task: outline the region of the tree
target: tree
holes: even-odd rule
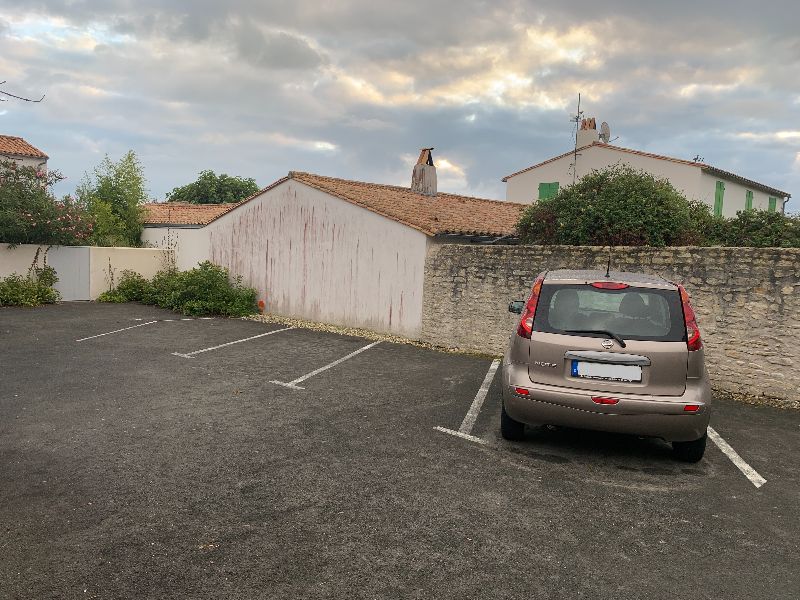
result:
[[[561,190],[555,197],[540,200],[524,210],[518,225],[519,236],[524,243],[579,245],[646,245],[655,246],[704,244],[704,229],[711,226],[709,210],[703,203],[688,200],[665,179],[659,179],[648,173],[619,165],[590,173],[576,183]]]
[[[143,211],[142,206],[147,200],[146,183],[141,164],[133,151],[128,151],[118,162],[114,162],[106,155],[102,162],[94,170],[91,176],[87,173],[76,190],[78,200],[94,218],[95,225],[91,240],[94,245],[105,246],[140,246],[143,226]]]
[[[228,175],[224,173],[218,176],[211,170],[204,170],[199,173],[198,179],[194,182],[181,187],[177,187],[167,194],[167,201],[172,202],[187,202],[197,204],[212,204],[235,203],[259,191],[259,187],[254,179]]]
[[[90,215],[80,206],[67,197],[61,200],[56,200],[51,191],[53,185],[64,178],[56,170],[47,172],[30,167],[22,167],[10,161],[0,161],[0,242],[11,244],[77,245],[87,243],[92,232],[93,224]]]

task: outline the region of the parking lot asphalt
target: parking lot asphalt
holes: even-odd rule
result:
[[[703,462],[692,465],[675,462],[664,442],[615,435],[544,428],[529,429],[525,442],[511,443],[499,438],[499,377],[495,377],[468,438],[449,435],[435,427],[457,431],[485,379],[491,360],[383,342],[354,354],[372,342],[357,338],[240,320],[192,319],[147,306],[70,303],[36,309],[0,309],[0,598],[797,598],[800,587],[800,487],[800,413],[718,401],[711,425],[767,482],[756,488],[718,448],[710,444]],[[278,385],[317,371],[296,389]]]

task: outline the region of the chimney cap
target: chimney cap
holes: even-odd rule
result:
[[[431,166],[435,166],[433,162],[432,155],[432,150],[435,148],[432,147],[428,148],[421,148],[420,155],[416,164],[418,165],[422,164],[426,164]]]

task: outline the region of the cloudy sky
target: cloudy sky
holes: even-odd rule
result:
[[[263,186],[293,170],[408,186],[411,166],[421,146],[435,146],[441,190],[504,198],[502,176],[570,149],[574,137],[569,120],[581,91],[586,114],[609,122],[619,145],[684,158],[700,155],[709,163],[800,196],[800,8],[797,0],[745,2],[738,0],[607,0],[485,1],[465,0],[382,2],[378,0],[279,1],[31,0],[24,2],[0,0],[0,80],[8,80],[3,89],[31,96],[48,95],[43,103],[34,105],[13,101],[0,103],[0,133],[20,135],[50,155],[50,165],[69,177],[57,191],[67,193],[107,152],[113,159],[132,148],[143,161],[152,197],[162,199],[168,190],[193,180],[201,169],[253,177]],[[793,198],[787,208],[800,212],[800,200]]]

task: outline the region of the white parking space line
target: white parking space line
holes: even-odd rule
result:
[[[157,320],[153,320],[155,321],[151,321],[120,329],[91,336],[90,336],[76,340],[76,342],[80,342],[109,335],[118,333],[132,329],[149,325],[160,322]]]
[[[195,355],[211,351],[221,348],[271,335],[294,328],[292,326],[280,329],[271,331],[261,334],[233,341],[187,353],[172,352],[173,355],[189,359],[193,358]]]
[[[331,363],[298,378],[290,382],[283,382],[272,379],[271,383],[298,390],[306,389],[296,384],[298,384],[322,372],[340,364],[373,347],[380,343],[380,340],[367,345]]]
[[[495,359],[492,363],[476,395],[470,408],[464,418],[458,431],[463,434],[470,434],[478,416],[500,363],[500,359]]]
[[[718,447],[733,463],[751,482],[757,489],[766,483],[766,480],[745,461],[741,457],[712,427],[708,427],[708,436]]]
[[[484,445],[491,445],[490,443],[482,439],[460,431],[456,431],[439,426],[433,428],[441,432],[464,439],[468,440],[472,442]]]

